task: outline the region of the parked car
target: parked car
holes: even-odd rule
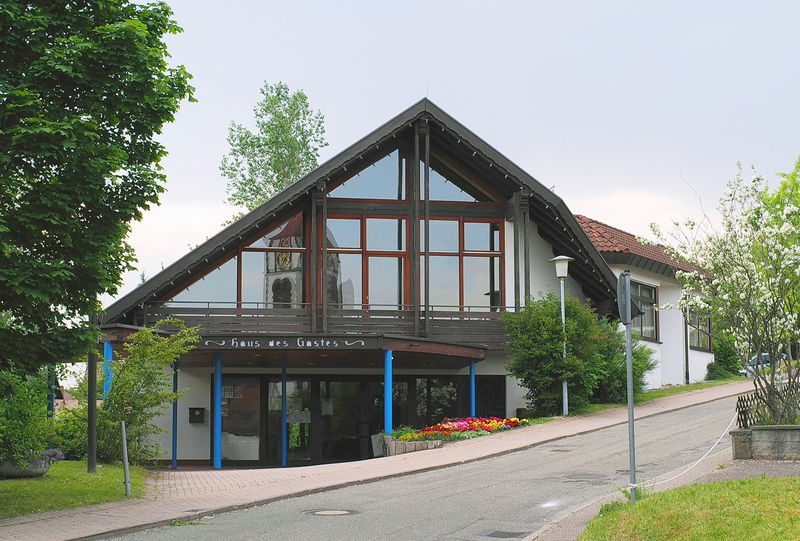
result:
[[[754,377],[756,371],[763,371],[766,367],[771,369],[772,365],[770,357],[768,353],[762,353],[759,355],[754,355],[747,361],[739,372],[740,375],[750,378]],[[778,363],[779,364],[785,360],[787,355],[781,353]]]

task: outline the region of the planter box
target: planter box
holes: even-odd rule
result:
[[[733,459],[747,459],[800,460],[800,425],[767,425],[765,426],[754,426],[746,430],[736,430],[729,432],[732,437]]]
[[[399,441],[390,436],[385,436],[384,441],[384,456],[392,456],[417,451],[439,448],[443,446],[444,442],[440,440],[418,441],[409,442]]]
[[[50,467],[50,461],[37,461],[25,467],[21,467],[13,462],[4,462],[0,463],[0,479],[11,479],[43,477]]]

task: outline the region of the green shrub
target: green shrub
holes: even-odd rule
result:
[[[562,397],[562,381],[567,381],[570,412],[578,412],[587,407],[598,381],[604,374],[602,358],[598,350],[603,339],[598,318],[592,309],[571,297],[565,298],[567,348],[566,361],[562,360],[562,327],[560,317],[560,299],[551,293],[537,300],[529,300],[520,313],[504,313],[501,318],[505,326],[508,337],[507,349],[510,357],[507,367],[510,374],[517,378],[528,391],[526,397],[529,407],[541,416],[555,414],[561,411]]]
[[[720,362],[716,361],[707,364],[707,373],[705,379],[709,381],[714,380],[718,380],[730,378],[733,374],[728,371]]]
[[[732,338],[724,335],[719,335],[714,337],[713,342],[713,348],[715,363],[730,376],[738,374],[742,366],[742,362],[735,350]],[[719,380],[724,378],[715,378]]]
[[[0,371],[0,462],[13,461],[23,468],[32,460],[40,459],[47,446],[50,433],[50,424],[47,414],[48,393],[47,370],[42,368],[37,374],[23,375],[10,371]]]
[[[627,401],[627,378],[625,332],[619,329],[616,321],[604,321],[601,330],[602,339],[599,345],[599,351],[602,361],[602,374],[592,396],[593,402],[606,403],[621,403]],[[645,384],[645,374],[656,366],[652,351],[638,340],[632,337],[632,356],[633,390],[635,396],[644,390]]]
[[[56,414],[53,418],[53,445],[62,451],[67,460],[81,460],[85,458],[87,454],[87,424],[88,412],[85,405],[80,407],[64,410]]]

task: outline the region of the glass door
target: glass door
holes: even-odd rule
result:
[[[306,465],[312,463],[312,409],[311,382],[307,380],[292,380],[287,382],[287,407],[286,418],[287,446],[286,453],[287,465]],[[268,382],[266,446],[266,462],[271,465],[280,465],[282,456],[281,450],[282,438],[281,422],[282,418],[282,382],[273,380]]]

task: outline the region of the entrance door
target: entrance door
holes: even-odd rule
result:
[[[287,438],[286,460],[288,465],[296,466],[312,464],[312,396],[310,380],[289,380],[287,384],[286,400],[287,404],[286,422]],[[266,452],[265,460],[270,465],[280,465],[282,456],[281,450],[282,438],[281,422],[282,418],[282,386],[280,381],[270,380],[267,385],[268,398],[267,403]]]

